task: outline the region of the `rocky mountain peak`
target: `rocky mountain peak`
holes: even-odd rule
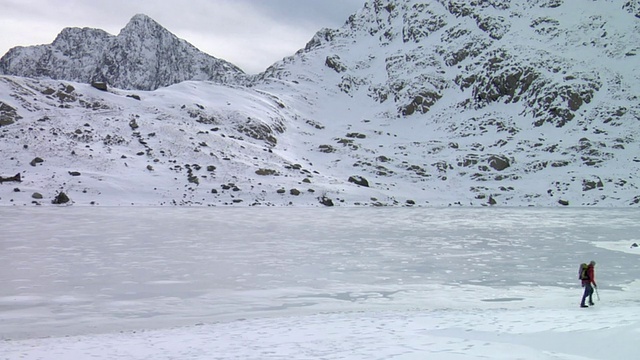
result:
[[[52,44],[27,47],[15,47],[0,59],[0,74],[37,78],[48,78],[81,82],[101,81],[118,88],[129,89],[152,90],[187,80],[207,80],[223,83],[245,78],[243,71],[232,64],[204,53],[184,40],[180,39],[151,18],[143,14],[136,14],[116,37],[102,30],[89,28],[66,28],[56,38]]]
[[[53,45],[58,48],[70,45],[79,45],[83,40],[90,39],[107,39],[112,36],[105,31],[99,29],[87,28],[68,27],[63,29],[54,40],[52,44]]]
[[[127,36],[135,36],[140,37],[147,36],[151,36],[155,37],[170,33],[169,31],[157,22],[148,16],[143,14],[135,14],[130,20],[124,28],[122,28],[118,36],[120,37]]]

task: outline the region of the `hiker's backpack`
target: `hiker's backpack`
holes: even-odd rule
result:
[[[581,280],[589,280],[588,271],[588,266],[586,263],[582,263],[579,268],[578,277]]]

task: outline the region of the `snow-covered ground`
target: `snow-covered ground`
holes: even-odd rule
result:
[[[184,72],[189,68],[176,56],[185,45],[163,28],[160,38],[149,38],[151,19],[139,15],[123,31],[137,41],[117,41],[120,46],[104,48],[100,30],[68,30],[55,43],[63,49],[48,53],[43,46],[19,49],[25,56],[3,58],[25,71],[7,72],[27,76],[58,73],[61,80],[0,75],[0,178],[11,178],[20,173],[21,181],[9,181],[0,186],[0,205],[48,205],[63,191],[73,205],[124,206],[200,205],[205,206],[326,206],[330,202],[337,206],[525,206],[565,206],[638,207],[640,117],[638,60],[640,33],[637,1],[599,0],[588,6],[576,1],[500,1],[468,2],[400,0],[369,1],[340,28],[320,30],[300,51],[271,65],[264,73],[245,81],[205,82]],[[111,78],[106,93],[89,85],[87,77],[75,77],[79,66],[62,66],[82,62],[89,75],[105,58],[100,54],[128,54],[103,70],[120,69],[129,84],[145,82],[152,69],[172,68],[164,63],[176,63],[175,72],[157,73],[154,84],[172,83],[180,79],[196,79],[149,91],[156,86],[127,86]]]
[[[0,207],[3,229],[0,244],[0,359],[397,359],[637,359],[637,339],[640,334],[639,248],[631,248],[640,230],[637,209],[448,208],[426,209],[350,208],[88,208],[84,207],[42,208]],[[582,290],[577,279],[578,263],[596,259],[600,301],[587,310],[578,307]]]

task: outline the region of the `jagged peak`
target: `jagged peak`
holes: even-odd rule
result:
[[[152,18],[145,14],[139,13],[137,14],[135,14],[130,20],[130,22],[156,22]]]
[[[153,19],[145,14],[135,14],[130,20],[125,27],[121,30],[120,35],[132,33],[143,33],[156,34],[159,32],[169,32],[169,31]]]

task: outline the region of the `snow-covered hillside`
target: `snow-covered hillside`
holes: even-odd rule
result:
[[[640,74],[637,70],[640,39],[640,1],[595,1],[590,6],[563,0],[497,1],[456,1],[372,0],[348,19],[342,29],[321,29],[305,48],[275,64],[254,78],[229,76],[225,85],[204,81],[189,81],[151,91],[110,89],[106,92],[79,82],[0,76],[0,133],[4,180],[20,173],[22,182],[9,181],[0,186],[0,204],[49,203],[61,191],[75,204],[134,205],[181,204],[224,205],[370,205],[433,206],[448,205],[627,206],[640,204],[639,176],[640,170]],[[146,74],[132,68],[121,73],[134,80]],[[113,85],[107,73],[103,79]],[[32,199],[37,192],[43,199]]]

